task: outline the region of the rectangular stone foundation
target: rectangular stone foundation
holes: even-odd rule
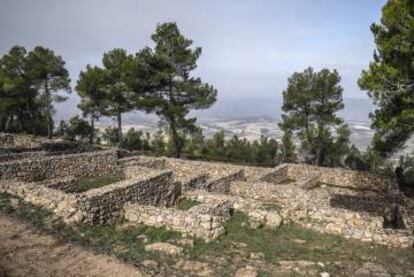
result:
[[[161,172],[157,171],[131,179],[125,180],[100,188],[90,190],[83,193],[75,194],[66,193],[59,189],[54,189],[38,183],[28,183],[16,181],[6,181],[0,183],[0,191],[9,193],[35,205],[41,206],[52,211],[68,223],[82,222],[92,224],[101,224],[114,221],[122,216],[123,208],[126,203],[133,202],[145,205],[149,205],[167,207],[173,205],[181,194],[181,187],[172,181],[172,172],[166,171]],[[57,186],[63,184],[67,190],[68,183],[51,182],[52,186]]]
[[[209,207],[206,205],[202,205],[196,206],[186,211],[148,206],[144,206],[136,204],[130,204],[125,207],[125,212],[124,216],[128,221],[156,227],[164,227],[168,229],[177,231],[208,240],[217,238],[226,232],[222,223],[229,218],[222,215],[229,212],[228,206],[223,206],[221,213],[217,211],[217,207]],[[210,214],[214,209],[221,215]]]

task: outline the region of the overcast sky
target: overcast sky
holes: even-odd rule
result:
[[[194,46],[201,46],[203,51],[196,74],[217,88],[221,97],[270,97],[279,96],[285,87],[288,76],[309,66],[319,69],[325,67],[338,70],[341,75],[346,98],[364,98],[366,93],[360,91],[356,83],[362,69],[366,68],[371,59],[374,47],[372,35],[369,28],[371,23],[379,21],[381,9],[386,0],[188,0],[133,0],[129,1],[81,0],[0,0],[0,54],[5,53],[11,47],[17,44],[32,49],[36,44],[51,48],[65,60],[74,85],[80,71],[88,64],[99,64],[103,53],[116,47],[121,47],[132,53],[145,46],[153,46],[149,36],[154,32],[157,23],[176,21],[183,34],[194,41]]]

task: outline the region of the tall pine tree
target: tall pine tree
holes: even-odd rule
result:
[[[377,47],[374,54],[373,60],[367,70],[363,71],[359,83],[360,87],[368,92],[369,97],[371,97],[378,108],[371,114],[372,126],[376,132],[374,138],[373,143],[374,149],[385,155],[391,153],[395,150],[400,148],[414,132],[414,27],[414,2],[411,0],[389,0],[383,9],[381,23],[372,25],[371,29]]]
[[[149,100],[147,103],[148,110],[154,112],[161,117],[161,122],[165,124],[168,128],[170,142],[174,156],[179,157],[184,146],[184,142],[185,134],[196,131],[195,118],[186,118],[191,109],[204,109],[210,107],[216,100],[217,91],[211,86],[201,81],[201,79],[190,76],[190,73],[196,68],[198,59],[201,53],[201,48],[191,48],[192,40],[185,38],[180,32],[176,23],[166,23],[158,26],[152,38],[156,45],[152,55],[147,56],[148,62],[154,70],[155,74],[152,75],[152,92]]]
[[[103,89],[104,82],[105,78],[104,71],[96,66],[92,68],[89,64],[85,70],[81,72],[75,88],[78,94],[81,98],[81,102],[78,106],[83,112],[83,116],[89,116],[90,118],[91,131],[89,140],[92,145],[94,138],[94,134],[95,120],[99,120],[105,101],[105,95]]]
[[[103,115],[112,116],[116,118],[118,127],[117,129],[118,133],[118,139],[119,147],[122,148],[122,114],[132,110],[134,107],[134,95],[130,86],[129,87],[131,69],[134,65],[134,59],[132,55],[127,54],[125,50],[121,49],[114,49],[104,54],[102,62],[103,63],[104,79],[102,89],[104,93],[104,104],[102,109]]]
[[[44,110],[47,119],[48,133],[48,138],[51,139],[53,135],[53,102],[60,102],[64,101],[68,98],[59,94],[60,91],[71,93],[69,74],[65,67],[65,63],[61,57],[56,55],[52,50],[39,46],[38,46],[28,54],[27,63],[27,71],[29,78],[33,81],[35,89],[41,94]]]
[[[292,134],[296,133],[302,142],[301,147],[304,152],[304,157],[307,162],[319,165],[327,165],[327,157],[329,153],[329,146],[333,144],[335,139],[331,134],[331,130],[340,130],[341,139],[336,142],[349,143],[343,136],[350,133],[344,132],[347,128],[342,119],[338,117],[337,112],[343,108],[342,88],[340,85],[340,78],[336,69],[332,72],[327,69],[316,72],[310,67],[301,73],[295,73],[288,79],[288,87],[283,93],[283,104],[282,109],[284,113],[282,116],[283,122],[279,125],[284,131]]]

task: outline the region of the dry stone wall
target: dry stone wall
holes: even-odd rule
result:
[[[334,186],[359,190],[368,190],[382,193],[386,193],[396,189],[396,186],[386,176],[380,176],[368,173],[338,168],[330,168],[320,167],[302,164],[283,164],[264,174],[259,179],[262,181],[278,184],[291,181],[308,188],[312,188],[322,184],[330,186]]]
[[[48,179],[71,176],[76,177],[88,177],[107,176],[109,175],[116,176],[120,174],[118,169],[116,153],[113,151],[100,151],[96,152],[46,157],[38,159],[29,159],[3,163],[0,163],[0,180],[4,180],[17,179],[26,181],[30,181],[40,179]]]
[[[166,169],[166,160],[163,158],[150,157],[142,156],[132,156],[125,158],[119,159],[119,164],[122,166],[136,166],[162,170]]]
[[[395,205],[396,197],[388,194],[367,190],[358,190],[335,186],[321,185],[310,190],[305,188],[301,184],[291,183],[275,185],[271,183],[262,182],[250,183],[237,182],[232,184],[230,192],[231,197],[237,197],[255,199],[260,203],[276,206],[285,222],[293,222],[303,227],[316,230],[320,232],[339,235],[350,238],[398,247],[412,247],[414,242],[414,201],[400,194],[397,202],[400,208],[401,214],[407,228],[398,230],[384,228],[384,210]]]
[[[135,204],[131,204],[125,207],[125,217],[128,221],[158,227],[165,227],[169,229],[185,233],[194,236],[208,240],[217,238],[226,232],[223,225],[224,221],[228,219],[229,215],[229,206],[224,204],[212,207],[205,205],[196,206],[186,211],[171,209],[161,208],[150,206],[144,206]]]
[[[128,202],[132,202],[144,205],[167,207],[175,204],[181,193],[181,188],[178,184],[173,182],[172,177],[172,171],[159,172],[155,172],[132,179],[122,181],[97,189],[93,189],[81,194],[79,198],[79,209],[85,217],[80,220],[99,224],[111,221],[112,219],[120,216],[124,205]]]
[[[70,177],[56,178],[40,182],[38,182],[38,185],[42,186],[46,186],[46,187],[51,189],[60,190],[66,193],[73,193],[77,191],[78,187],[79,178],[68,176]]]
[[[61,186],[65,189],[75,181],[69,178],[65,180],[58,181],[54,180],[42,183],[29,183],[18,181],[4,181],[0,182],[0,191],[9,193],[19,197],[30,203],[44,207],[52,211],[68,223],[80,222],[92,224],[101,224],[114,221],[122,216],[125,204],[129,202],[138,203],[144,205],[149,205],[165,207],[173,205],[181,195],[180,186],[172,181],[172,172],[152,172],[133,179],[122,181],[100,188],[90,190],[83,193],[70,194],[63,191]]]
[[[32,136],[25,135],[21,135],[6,133],[0,133],[0,145],[2,145],[12,147],[37,147],[41,145],[42,139],[36,139]]]
[[[46,152],[40,151],[29,151],[31,152],[13,153],[1,154],[0,157],[0,163],[7,162],[16,161],[14,160],[33,159],[38,159],[43,157],[46,156]]]
[[[230,172],[225,176],[215,178],[209,181],[204,185],[206,186],[200,186],[196,188],[198,189],[206,189],[207,191],[221,193],[228,193],[230,190],[230,183],[234,181],[245,180],[244,173],[244,169],[239,169],[241,170],[236,170],[232,172]]]
[[[277,229],[283,221],[283,219],[278,209],[271,208],[267,207],[261,202],[245,197],[241,197],[237,196],[213,193],[207,192],[203,190],[196,190],[194,191],[188,191],[185,193],[185,197],[192,199],[210,206],[217,205],[221,203],[229,203],[234,210],[240,211],[246,214],[249,220],[250,226],[254,228],[263,227],[271,229]]]
[[[174,178],[176,181],[181,183],[184,190],[199,189],[203,189],[213,192],[228,193],[230,183],[237,180],[244,180],[245,178],[243,167],[226,164],[186,160],[170,158],[161,158],[142,156],[133,156],[131,157],[120,159],[120,164],[124,169],[126,177],[140,174],[134,167],[146,167],[152,169],[159,169],[172,170]]]

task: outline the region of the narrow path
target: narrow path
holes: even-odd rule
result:
[[[123,276],[127,277],[134,276],[147,276],[130,265],[123,264],[115,258],[104,255],[98,255],[71,244],[69,243],[63,243],[51,236],[39,233],[33,230],[27,225],[15,219],[0,214],[0,276],[40,276],[44,277],[49,276]]]

